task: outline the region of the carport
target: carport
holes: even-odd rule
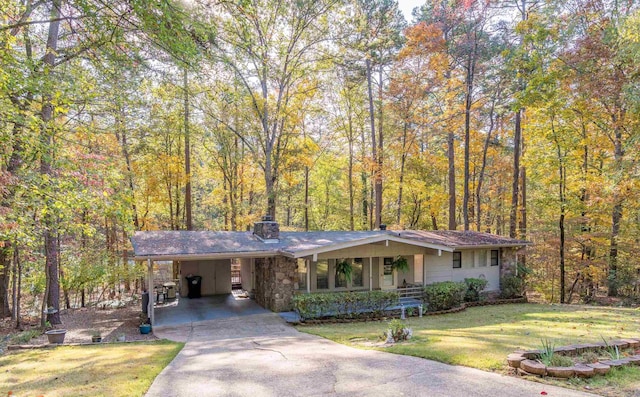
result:
[[[253,277],[251,263],[256,258],[274,257],[276,253],[258,241],[254,241],[248,233],[244,239],[238,239],[237,236],[222,232],[157,231],[138,233],[132,238],[136,261],[145,261],[147,267],[146,286],[149,293],[149,300],[147,311],[152,326],[160,326],[180,321],[189,322],[204,321],[254,311],[262,308],[253,301],[238,302],[232,297],[231,272],[231,260],[237,260],[246,265],[244,269],[250,272],[242,277],[250,284],[242,286],[249,291],[252,287]],[[154,264],[161,261],[171,261],[179,264],[180,295],[176,301],[157,306],[155,305],[157,297],[152,292],[157,282],[154,275]],[[202,276],[202,297],[197,299],[187,299],[188,287],[186,277],[190,275]],[[156,319],[156,311],[161,312]]]
[[[223,295],[204,296],[198,299],[180,298],[162,305],[156,307],[154,312],[155,327],[175,326],[179,325],[192,324],[204,321],[226,319],[258,314],[270,313],[270,311],[261,307],[254,301],[245,297],[237,296],[233,294],[221,294]]]

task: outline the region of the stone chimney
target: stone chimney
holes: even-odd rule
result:
[[[279,224],[273,220],[270,215],[263,216],[261,221],[254,223],[254,229],[253,233],[257,238],[266,243],[275,243],[279,242]]]

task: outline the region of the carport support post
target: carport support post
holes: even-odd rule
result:
[[[148,272],[148,284],[147,288],[149,295],[149,301],[148,312],[150,320],[152,327],[154,326],[154,306],[155,294],[153,289],[154,283],[153,264],[150,258],[147,260]]]
[[[372,281],[373,283],[372,265],[372,257],[369,257],[369,291],[371,291],[373,290]]]

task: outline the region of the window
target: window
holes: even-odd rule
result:
[[[352,276],[351,274],[352,282],[352,287],[363,287],[363,258],[354,258],[352,265]]]
[[[477,267],[486,267],[487,265],[487,252],[486,250],[482,250],[478,252],[478,260]]]
[[[297,262],[298,284],[298,289],[301,290],[306,290],[307,286],[307,272],[306,261],[307,260],[299,258]]]
[[[393,274],[393,268],[392,266],[393,258],[384,258],[383,261],[384,268],[383,277],[383,286],[392,286],[394,285]]]
[[[338,272],[338,267],[334,265],[335,271],[335,288],[346,288],[347,286],[347,280],[345,274],[341,273]],[[341,262],[347,260],[343,259],[339,259],[341,260],[335,260],[336,265]]]
[[[499,250],[491,250],[491,266],[498,266],[499,264]]]
[[[316,287],[318,290],[325,289],[329,289],[328,276],[328,262],[325,260],[317,262],[316,271],[317,280],[316,281]]]
[[[461,268],[462,266],[462,253],[460,252],[453,252],[453,268]]]

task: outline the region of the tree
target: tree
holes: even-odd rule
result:
[[[256,0],[242,3],[221,2],[214,15],[206,15],[202,9],[199,13],[208,19],[218,34],[211,42],[210,57],[234,74],[251,100],[251,111],[260,129],[248,134],[243,131],[234,131],[256,158],[264,173],[267,203],[266,211],[269,216],[276,217],[277,184],[281,171],[283,151],[287,148],[293,132],[289,115],[292,97],[302,94],[299,84],[310,70],[310,63],[321,55],[321,46],[330,36],[328,14],[336,3],[336,0],[316,1],[286,1],[277,3]]]

